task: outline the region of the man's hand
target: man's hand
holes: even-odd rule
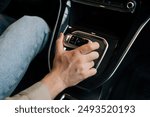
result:
[[[95,75],[97,71],[96,70],[94,67],[94,60],[98,58],[99,56],[98,52],[94,51],[99,48],[99,44],[96,42],[90,42],[73,50],[67,51],[64,50],[63,41],[64,37],[65,36],[61,33],[59,38],[57,39],[56,44],[56,52],[51,73],[50,73],[42,80],[44,84],[46,84],[47,85],[53,98],[59,93],[66,88],[69,87],[73,86],[84,80],[89,77]]]
[[[59,74],[60,76],[60,78],[66,87],[68,87],[73,86],[77,84],[83,80],[87,78],[96,74],[96,69],[92,67],[94,67],[94,62],[93,60],[97,59],[99,56],[98,52],[94,51],[95,50],[99,48],[99,44],[96,42],[90,42],[87,44],[75,49],[70,51],[66,51],[64,50],[63,41],[64,35],[61,33],[59,38],[56,43],[56,54],[54,60],[53,66],[53,70]]]

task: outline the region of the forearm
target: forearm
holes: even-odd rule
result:
[[[60,92],[66,88],[63,84],[58,75],[57,76],[57,72],[52,72],[48,74],[41,80],[41,81],[33,85],[27,89],[11,97],[7,97],[6,99],[13,100],[50,100],[55,98]]]
[[[49,95],[49,91],[47,87],[48,86],[46,86],[41,82],[37,82],[37,83],[33,85],[27,89],[23,91],[22,91],[19,93],[11,97],[8,97],[4,99],[11,100],[48,100],[52,99],[50,93]]]

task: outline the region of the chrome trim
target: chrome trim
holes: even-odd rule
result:
[[[52,35],[49,47],[48,54],[48,65],[49,71],[51,71],[51,67],[50,58],[50,54],[51,50],[54,37],[58,23],[58,22],[60,15],[62,7],[62,1],[60,0],[59,1],[60,4],[58,14],[56,22]]]
[[[104,83],[108,81],[115,73],[119,67],[125,57],[134,43],[136,40],[138,36],[142,30],[150,20],[150,19],[149,17],[146,21],[141,24],[137,31],[134,35],[132,39],[128,45],[126,49],[120,58],[120,60],[117,65],[116,67],[109,77]],[[98,100],[100,100],[102,96],[103,90],[102,88],[102,91],[99,96]],[[109,89],[109,93],[110,91],[112,89]]]
[[[63,32],[63,33],[67,32],[65,31],[71,26],[67,25]]]
[[[59,8],[58,14],[55,26],[54,27],[54,28],[51,39],[48,52],[48,67],[50,72],[51,70],[51,65],[50,60],[50,56],[52,45],[54,38],[55,32],[56,34],[56,29],[58,25],[58,21],[60,17],[60,15],[62,8],[62,0],[59,0],[60,5]],[[68,0],[66,3],[67,6],[70,7],[70,0]],[[65,31],[67,28],[66,26],[66,28]]]
[[[132,1],[131,1],[127,3],[127,8],[130,9],[134,8],[135,7],[135,3]],[[130,7],[130,5],[131,5],[131,6]]]
[[[125,57],[132,46],[135,41],[142,30],[150,20],[150,18],[149,18],[144,22],[142,23],[140,27],[139,27],[137,31],[130,42],[125,50],[119,60],[116,67],[112,73],[111,73],[109,77],[105,82],[109,80],[115,73],[122,62]]]
[[[60,100],[65,100],[66,97],[68,100],[77,100],[77,99],[66,93],[64,94],[60,97]]]

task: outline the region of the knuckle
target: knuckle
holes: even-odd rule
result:
[[[78,58],[77,61],[76,61],[79,66],[82,66],[83,64],[83,60],[80,58]]]
[[[64,54],[63,57],[63,58],[70,63],[70,60],[72,60],[72,57],[68,56],[68,54]]]
[[[93,50],[93,46],[92,43],[89,43],[88,45],[88,49]]]
[[[80,64],[80,69],[82,72],[85,68],[84,64]]]
[[[73,52],[72,50],[72,56],[78,56],[79,55],[79,51],[78,50],[74,50]]]
[[[86,77],[86,73],[82,71],[81,70],[80,74],[82,78],[85,78]]]

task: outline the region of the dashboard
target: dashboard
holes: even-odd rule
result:
[[[73,0],[74,2],[78,2],[84,4],[90,5],[92,6],[104,8],[113,10],[123,12],[129,12],[133,13],[135,11],[137,4],[139,1],[140,0]]]

